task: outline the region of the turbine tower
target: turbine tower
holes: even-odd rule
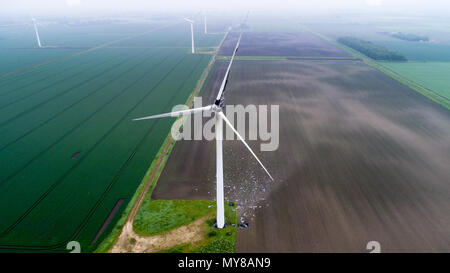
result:
[[[238,138],[250,152],[270,178],[272,181],[273,178],[256,155],[242,137],[223,113],[222,109],[224,105],[224,99],[223,97],[229,74],[233,61],[239,46],[242,35],[241,33],[238,40],[229,64],[219,90],[216,98],[213,104],[208,106],[169,113],[150,116],[134,119],[133,121],[159,118],[166,117],[177,117],[183,115],[198,113],[205,111],[210,111],[214,112],[215,118],[216,155],[216,184],[217,220],[217,228],[223,228],[225,224],[224,207],[223,171],[223,153],[222,149],[223,127],[223,120],[225,124],[231,128]]]
[[[35,18],[32,18],[33,24],[34,24],[34,28],[35,32],[38,45],[39,48],[42,48],[38,31]]]
[[[194,21],[187,18],[185,18],[186,21],[190,23],[191,31],[191,39],[192,47],[192,51],[191,51],[193,55],[195,53],[194,44],[194,34],[193,27]]]
[[[206,15],[204,15],[204,33],[207,34],[207,22]]]

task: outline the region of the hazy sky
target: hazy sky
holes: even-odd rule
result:
[[[33,14],[45,13],[55,14],[104,12],[137,11],[180,11],[193,12],[203,10],[224,10],[228,11],[233,10],[250,10],[253,12],[284,11],[297,12],[325,12],[329,13],[339,11],[376,11],[380,12],[387,11],[391,11],[419,13],[429,13],[433,11],[441,12],[450,12],[450,0],[276,0],[278,1],[270,0],[0,0],[0,13],[35,13]]]

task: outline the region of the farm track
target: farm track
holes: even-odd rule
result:
[[[170,137],[163,150],[163,151],[159,157],[157,162],[152,170],[151,174],[147,180],[143,190],[142,191],[131,212],[128,218],[127,223],[133,224],[132,223],[133,221],[144,199],[144,198],[148,191],[151,185],[156,173],[161,165],[162,161],[166,155],[170,146],[172,143],[173,139]],[[214,62],[213,58],[206,69],[206,71],[210,69]],[[193,101],[191,100],[187,102],[187,105],[190,105]],[[196,93],[195,90],[194,93]]]
[[[158,122],[155,122],[147,131],[143,137],[138,143],[131,154],[126,161],[121,167],[114,177],[110,184],[109,184],[107,188],[95,205],[90,211],[86,219],[81,223],[77,233],[73,237],[75,239],[81,230],[83,225],[85,225],[90,218],[109,192],[112,187],[116,184],[123,172],[128,166],[135,155],[141,147],[148,139],[149,136]],[[200,58],[197,64],[196,64],[194,69],[191,70],[190,74],[186,78],[180,85],[177,91],[180,91],[184,85],[186,81],[188,81],[196,69],[202,63]],[[177,95],[176,91],[164,108],[168,108],[171,106],[172,102]]]
[[[160,167],[163,160],[169,151],[169,149],[172,144],[173,139],[170,137],[158,158],[156,163],[151,172],[148,179],[146,181],[144,187],[140,193],[128,216],[126,221],[122,228],[121,233],[117,236],[126,236],[126,234],[122,234],[127,230],[127,226],[133,228],[133,222],[136,215],[148,191],[153,184],[154,179],[156,184],[162,172],[159,175],[155,181],[155,176]],[[199,81],[198,85],[193,92],[193,94],[189,100],[186,104],[191,105],[195,95],[202,91],[207,78],[215,63],[217,55],[224,42],[228,36],[229,31],[227,31],[219,44],[210,61],[208,65],[205,69]]]
[[[24,169],[56,145],[62,141],[66,138],[77,129],[79,128],[98,113],[115,100],[139,81],[149,74],[145,74],[140,77],[127,87],[122,89],[121,91],[110,99],[104,104],[102,105],[91,114],[77,124],[62,136],[46,148],[39,152],[31,159],[19,169],[5,179],[0,181],[0,185],[6,182],[18,174]],[[45,124],[58,117],[59,115],[73,107],[75,104],[81,102],[79,101],[65,109],[56,115],[51,119],[50,119],[45,122],[41,126]],[[16,142],[32,132],[33,131],[39,129],[39,127],[33,128],[33,130],[22,136],[14,142]],[[157,64],[158,65],[166,61],[166,57],[162,61]],[[101,89],[111,83],[108,83],[97,90],[101,90]],[[83,100],[93,94],[90,94],[82,99]],[[137,65],[132,68],[128,70],[128,72],[135,68]],[[4,150],[7,146],[1,148],[0,151]],[[143,63],[147,60],[145,59],[140,63]],[[152,69],[149,73],[153,72]],[[152,55],[149,59],[153,57]]]
[[[185,58],[185,56],[169,70],[162,79],[159,80],[147,93],[142,100],[137,103],[130,109],[116,122],[114,124],[87,152],[83,154],[71,168],[61,177],[54,183],[51,186],[48,190],[37,199],[29,209],[3,232],[2,231],[2,236],[8,233],[16,226],[50,193],[60,184],[64,181],[64,180],[78,165],[82,163],[85,158],[93,151],[94,151],[97,146],[104,141],[107,136],[121,123],[122,123],[129,114],[142,102],[144,98],[148,97],[156,87],[168,77]]]

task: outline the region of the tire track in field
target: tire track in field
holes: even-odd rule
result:
[[[69,110],[75,106],[89,97],[95,94],[113,82],[117,80],[122,78],[122,76],[119,77],[109,82],[100,87],[95,89],[90,93],[76,101],[67,107],[56,113],[51,117],[37,126],[28,131],[17,138],[15,140],[11,141],[2,147],[0,147],[0,152],[7,148],[11,145],[19,141],[30,134],[39,129],[58,117],[65,112]],[[157,55],[152,55],[149,57],[144,59],[140,62],[139,62],[131,68],[123,72],[123,74],[127,74],[128,73],[135,68],[143,63],[156,56]],[[137,56],[141,54],[143,52],[139,52],[139,53],[134,55],[129,59],[125,60],[125,62],[129,62]],[[157,64],[159,65],[161,62]]]
[[[7,107],[32,97],[58,84],[63,83],[72,78],[75,78],[84,73],[86,73],[87,69],[92,70],[111,62],[113,65],[108,67],[101,72],[89,78],[85,81],[80,82],[73,86],[60,92],[44,101],[38,104],[7,120],[0,124],[0,127],[15,119],[23,114],[25,114],[33,110],[50,101],[70,92],[79,87],[108,72],[115,68],[115,66],[119,65],[122,63],[116,64],[113,63],[117,60],[115,59],[111,59],[113,60],[107,58],[106,60],[101,62],[102,63],[95,64],[91,67],[82,69],[81,71],[62,79],[51,84],[21,98],[12,101],[0,107],[0,111]]]
[[[0,74],[0,79],[6,77],[20,73],[37,67],[56,62],[62,60],[66,59],[96,50],[107,47],[110,45],[141,36],[170,27],[174,26],[182,22],[178,22],[174,23],[147,31],[142,33],[139,33],[121,38],[110,42],[89,48],[83,51],[77,51],[71,54],[63,56],[58,58],[54,58],[43,62],[25,67],[15,71],[9,72],[5,74]]]
[[[32,83],[34,83],[45,80],[55,75],[61,71],[53,72],[47,67],[46,69],[35,71],[30,71],[26,74],[21,75],[21,77],[19,78],[10,79],[2,81],[0,81],[0,88],[1,88],[10,84],[13,82],[19,81],[26,80],[30,78],[30,76],[40,76],[39,79],[32,80]],[[95,61],[95,59],[88,58],[85,62],[81,64],[83,65],[92,61]],[[75,64],[68,67],[68,69],[72,69],[80,65],[76,63]],[[0,93],[0,96],[6,95],[11,92],[6,92],[4,93]],[[18,88],[16,89],[24,88],[30,85],[31,84],[28,84]]]
[[[91,209],[86,217],[76,230],[75,234],[70,238],[74,239],[77,237],[100,205],[107,196],[110,191],[120,178],[123,172],[128,166],[136,154],[141,148],[146,141],[148,137],[152,132],[154,128],[160,120],[154,122],[144,135],[137,145],[135,147],[132,153],[121,167],[96,203]],[[173,101],[178,94],[179,91],[183,88],[186,83],[197,69],[204,59],[202,57],[185,79],[180,85],[177,90],[170,99],[168,103],[165,105],[164,109],[170,107],[173,103]]]
[[[31,211],[55,189],[58,185],[62,183],[67,176],[77,167],[82,163],[91,152],[95,150],[98,145],[102,143],[113,130],[118,127],[123,120],[138,106],[142,103],[144,99],[148,97],[156,87],[168,77],[178,66],[182,61],[186,59],[185,55],[181,60],[170,69],[142,99],[138,101],[135,105],[124,114],[121,119],[116,122],[87,152],[65,173],[56,182],[51,185],[49,189],[40,196],[27,211],[14,222],[4,231],[2,232],[0,236],[5,236],[15,228]]]
[[[45,149],[32,158],[24,165],[12,174],[0,182],[0,186],[8,181],[17,175],[41,156],[62,141],[77,129],[83,125],[117,98],[139,81],[141,80],[150,73],[153,72],[153,69],[146,73],[145,73],[140,77],[133,82],[128,86],[122,89],[118,94],[114,96],[99,108],[90,115],[84,119],[71,129],[49,146]],[[169,57],[167,56],[161,60],[157,65],[162,63]],[[103,86],[98,90],[101,90],[112,82],[109,82]],[[151,57],[147,59],[146,60],[150,59]],[[0,151],[4,149],[2,148]]]
[[[37,80],[31,82],[27,84],[22,86],[8,91],[3,93],[0,93],[0,97],[3,96],[5,96],[14,92],[21,89],[27,88],[32,85],[37,84],[41,82],[46,81],[50,78],[54,76],[59,75],[58,71],[57,73],[51,73],[48,75]],[[92,63],[96,60],[94,59],[88,59],[87,61],[83,62],[80,64],[75,64],[66,69],[62,70],[64,69],[59,70],[59,72],[65,72],[69,70],[71,70],[80,66],[83,66],[89,63]],[[1,88],[10,84],[9,81],[8,83],[0,85],[0,89]]]
[[[63,56],[45,60],[40,63],[30,65],[19,69],[15,71],[9,72],[4,74],[0,74],[0,79],[4,77],[6,77],[24,72],[31,69],[48,64],[56,62],[75,55],[76,52],[71,54]],[[17,79],[13,79],[16,80],[20,79],[20,77]],[[24,75],[20,75],[18,76],[22,76]]]
[[[64,90],[57,94],[51,97],[46,100],[41,102],[26,110],[12,117],[1,123],[0,122],[0,127],[2,127],[7,124],[24,115],[27,114],[51,101],[68,93],[84,85],[109,72],[115,68],[118,64],[116,63],[115,65],[111,66],[99,73],[98,73],[84,81],[77,84],[69,88]],[[74,75],[71,77],[76,77],[76,76],[86,72],[84,70]],[[103,62],[98,66],[100,66],[111,61],[112,60],[108,60],[104,62]],[[40,90],[40,91],[32,94],[31,96],[35,95],[44,90]],[[66,79],[59,81],[56,84],[63,82]],[[30,96],[26,97],[29,98]]]
[[[82,64],[80,64],[80,68],[86,65],[88,66],[88,68],[84,68],[78,73],[73,74],[66,77],[58,81],[52,83],[46,86],[42,87],[36,91],[31,90],[32,94],[27,94],[22,97],[14,99],[11,101],[5,104],[0,106],[0,110],[2,110],[7,107],[15,103],[22,101],[40,93],[47,90],[55,85],[59,84],[76,77],[81,74],[86,72],[87,69],[93,69],[99,66],[109,62],[112,60],[110,59],[105,59],[107,60],[99,64],[95,64],[94,62],[89,62]],[[6,95],[10,94],[9,93],[7,94],[1,94],[0,96]],[[24,89],[22,88],[18,88],[15,90]],[[89,68],[90,64],[92,67]]]
[[[9,77],[2,79],[2,77],[0,74],[0,88],[9,84],[12,82],[16,81],[20,81],[25,79],[31,75],[37,75],[39,76],[44,75],[49,72],[48,67],[44,67],[46,68],[39,69],[35,71],[29,70],[23,72],[25,73],[16,75],[18,77]],[[72,53],[66,53],[69,54],[73,54],[79,52],[77,51],[76,51]],[[59,58],[63,58],[68,55],[62,55],[64,56],[60,56]],[[55,60],[51,63],[56,63],[57,60]]]

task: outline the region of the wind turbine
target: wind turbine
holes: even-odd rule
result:
[[[37,27],[35,18],[32,18],[33,24],[34,24],[34,28],[37,40],[37,41],[39,48],[42,48],[42,45],[41,44],[39,35]]]
[[[196,53],[195,52],[194,45],[194,36],[193,25],[194,21],[187,18],[185,18],[186,21],[190,23],[191,30],[191,34],[192,48],[192,54]]]
[[[204,15],[204,33],[207,34],[207,22],[206,15]]]
[[[237,136],[239,140],[243,143],[267,174],[273,182],[273,178],[256,155],[242,137],[223,113],[222,109],[224,105],[224,100],[223,95],[228,78],[231,66],[239,46],[242,35],[241,32],[227,69],[216,98],[213,104],[208,106],[185,110],[162,114],[133,119],[133,121],[143,120],[167,117],[177,117],[183,115],[198,113],[206,111],[214,111],[215,119],[216,156],[216,184],[217,220],[217,228],[223,228],[225,223],[224,208],[223,170],[223,157],[222,148],[223,126],[223,120],[227,126],[228,125]]]

